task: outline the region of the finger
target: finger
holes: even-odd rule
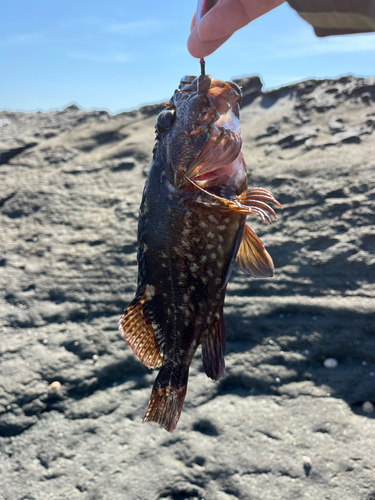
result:
[[[188,50],[191,55],[196,58],[203,58],[211,54],[219,47],[227,41],[231,36],[224,37],[213,41],[206,42],[202,42],[199,37],[197,33],[197,28],[195,27],[188,38],[187,45]]]
[[[284,0],[222,0],[206,13],[198,24],[195,30],[193,29],[188,40],[188,51],[195,57],[204,57],[210,54],[226,41],[234,32],[243,27],[252,21],[276,7],[282,4]]]
[[[230,36],[236,31],[247,25],[252,21],[268,12],[283,3],[283,0],[223,0],[219,2],[203,17],[198,25],[198,34],[200,39],[205,42],[215,40],[226,36]]]
[[[195,23],[196,13],[194,13],[191,23],[190,30],[190,32],[194,29],[196,22]]]

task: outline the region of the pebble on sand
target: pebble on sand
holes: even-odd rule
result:
[[[61,383],[58,381],[54,381],[49,385],[48,389],[48,393],[53,394],[57,394],[61,389]]]
[[[328,358],[324,360],[324,367],[326,368],[333,369],[337,367],[338,365],[338,363],[336,359],[334,358]]]
[[[366,413],[372,413],[374,410],[374,404],[370,401],[365,401],[362,405],[362,410]]]
[[[309,476],[312,466],[312,462],[311,458],[307,456],[303,456],[302,458],[303,462],[303,466],[306,476]]]

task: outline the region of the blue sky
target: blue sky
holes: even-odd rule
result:
[[[113,113],[138,107],[147,103],[162,102],[170,97],[182,76],[199,73],[199,62],[187,53],[186,41],[196,0],[137,0],[47,0],[13,0],[0,3],[0,109],[29,111],[59,109],[74,103],[85,109],[105,109]],[[207,72],[216,78],[226,79],[255,74],[261,77],[266,88],[272,88],[307,78],[335,77],[350,73],[360,76],[375,75],[375,34],[334,37],[318,39],[308,24],[301,20],[288,5],[285,4],[239,31],[222,47],[206,59]]]

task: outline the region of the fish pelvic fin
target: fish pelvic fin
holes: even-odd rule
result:
[[[237,263],[242,272],[246,275],[252,276],[256,278],[265,278],[272,277],[274,273],[274,265],[271,257],[265,248],[263,243],[249,227],[245,224],[241,241],[237,256]]]
[[[182,374],[182,378],[178,377],[177,382],[173,382],[176,378],[171,373],[171,369],[167,366],[163,366],[158,375],[155,381],[150,398],[142,423],[151,422],[156,422],[166,430],[172,433],[175,429],[179,420],[186,394],[188,374],[188,369]]]
[[[119,330],[125,340],[126,340],[133,351],[144,365],[149,368],[157,368],[161,366],[163,357],[158,345],[155,335],[154,329],[151,321],[147,314],[147,303],[150,299],[152,293],[146,288],[139,294],[135,298],[128,306],[119,321]]]
[[[221,311],[213,324],[209,330],[202,344],[202,361],[204,370],[207,376],[214,380],[218,380],[224,373],[225,367],[224,355],[225,347],[225,327],[224,323],[223,312]]]

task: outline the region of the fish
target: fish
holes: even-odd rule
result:
[[[138,230],[138,280],[136,294],[119,320],[119,330],[139,360],[150,369],[160,368],[153,387],[143,422],[156,422],[169,432],[173,432],[179,420],[185,398],[190,364],[197,349],[201,345],[203,368],[208,377],[217,381],[224,373],[225,328],[223,310],[226,289],[235,261],[246,275],[260,278],[273,277],[274,269],[272,259],[261,241],[246,223],[246,216],[253,213],[269,224],[276,215],[269,203],[282,207],[272,194],[262,187],[247,188],[247,172],[243,154],[239,120],[241,90],[234,82],[213,79],[207,74],[183,77],[178,88],[155,120],[156,141],[141,203]]]

